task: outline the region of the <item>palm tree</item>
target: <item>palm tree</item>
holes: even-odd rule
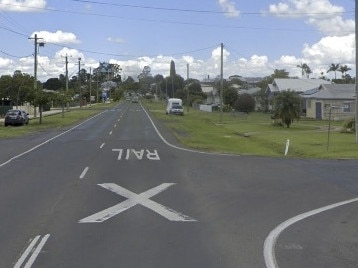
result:
[[[332,63],[329,68],[327,72],[327,73],[331,71],[334,71],[335,75],[335,80],[336,78],[336,72],[339,68],[340,64],[336,64]]]
[[[302,78],[303,78],[304,74],[304,64],[297,65],[298,68],[302,68],[301,69]]]
[[[289,90],[279,92],[275,98],[274,107],[275,114],[275,118],[280,118],[283,124],[288,128],[289,128],[292,123],[296,118],[297,121],[300,117],[301,107],[301,98],[296,92]]]
[[[309,66],[305,63],[301,64],[296,66],[300,68],[301,68],[302,72],[302,79],[305,74],[306,74],[306,77],[309,78],[309,76],[312,72],[312,71]]]
[[[346,73],[350,70],[352,69],[350,68],[346,65],[341,65],[339,69],[339,70],[342,74],[342,78],[345,78]]]

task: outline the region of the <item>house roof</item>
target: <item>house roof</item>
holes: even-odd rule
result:
[[[326,99],[347,100],[354,100],[355,98],[355,84],[328,84],[324,85],[321,85],[316,93],[309,95],[305,96],[305,98],[318,99]]]
[[[258,87],[253,87],[255,88],[251,88],[244,90],[243,89],[240,93],[239,91],[239,94],[244,93],[246,93],[251,94],[251,95],[256,93],[260,91],[262,89]]]
[[[322,84],[330,84],[331,82],[321,79],[298,79],[283,78],[279,79],[274,79],[273,83],[269,85],[269,89],[272,93],[277,92],[279,92],[285,90],[289,90],[297,92],[306,92],[307,90],[311,90],[317,88]]]

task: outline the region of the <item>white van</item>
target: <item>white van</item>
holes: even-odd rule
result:
[[[167,102],[166,114],[177,114],[184,115],[184,111],[182,105],[182,100],[177,98],[169,98]]]

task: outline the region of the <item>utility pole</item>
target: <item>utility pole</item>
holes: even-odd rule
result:
[[[90,93],[89,104],[91,108],[91,102],[92,94],[91,96],[92,84],[92,69],[90,66],[90,83],[89,87]]]
[[[66,100],[68,96],[69,85],[68,68],[68,56],[66,53],[65,60],[65,92],[66,92],[65,94]],[[67,100],[66,104],[66,110],[69,111],[69,103]]]
[[[38,40],[44,38],[38,38],[37,35],[36,33],[33,38],[31,37],[28,39],[34,39],[34,90],[36,94],[38,89],[37,82],[37,69],[38,61],[37,63],[38,45]],[[42,122],[42,110],[41,104],[39,104],[40,120],[40,125]],[[34,117],[38,116],[37,115],[36,110],[36,106],[34,102]],[[45,44],[42,42],[39,44],[42,46]]]
[[[189,88],[190,84],[188,84],[187,87],[187,112],[189,112]],[[189,83],[189,63],[187,63],[187,80]]]
[[[81,82],[80,72],[81,64],[81,59],[79,56],[78,61],[78,78],[79,92],[80,108],[82,108],[82,97]]]
[[[221,64],[220,81],[220,122],[222,122],[223,116],[223,48],[224,46],[222,42],[221,45]]]

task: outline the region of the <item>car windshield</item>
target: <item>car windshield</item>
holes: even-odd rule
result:
[[[173,105],[173,108],[176,109],[182,109],[182,106],[180,105]]]
[[[8,114],[11,115],[19,115],[22,113],[20,111],[16,110],[12,110],[8,111]]]

